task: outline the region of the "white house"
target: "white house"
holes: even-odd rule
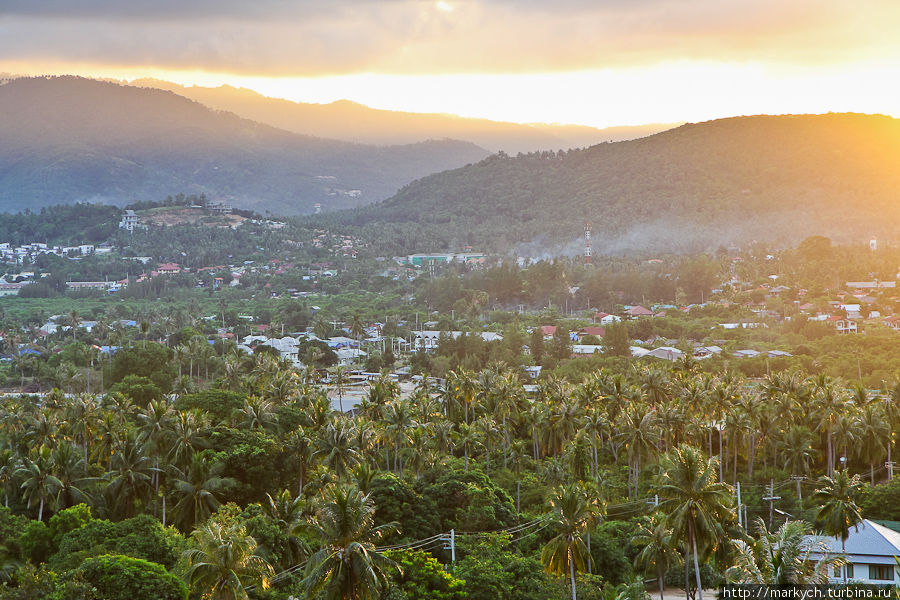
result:
[[[126,210],[123,214],[121,220],[119,224],[119,228],[127,230],[132,232],[136,227],[140,227],[140,219],[133,210]]]
[[[572,346],[572,354],[577,355],[585,355],[602,354],[604,348],[602,345],[580,344],[576,344]]]
[[[683,352],[677,348],[663,346],[654,349],[644,355],[644,356],[658,358],[666,360],[673,361],[680,359],[683,355]]]
[[[850,529],[849,536],[844,545],[844,553],[840,538],[821,536],[810,536],[810,541],[822,547],[825,552],[832,555],[845,555],[847,562],[845,566],[847,580],[860,583],[875,584],[900,584],[900,572],[894,557],[900,555],[900,533],[866,519],[855,528]],[[843,583],[843,575],[837,566],[829,575],[829,583]],[[812,552],[810,558],[817,561],[823,557],[823,551]]]
[[[296,366],[300,365],[298,352],[299,342],[295,339],[288,336],[281,338],[276,338],[268,339],[261,344],[272,347],[279,351],[281,358],[289,361]]]
[[[421,331],[414,331],[413,349],[416,351],[423,350],[427,351],[437,349],[441,335],[445,335],[454,340],[461,336],[463,332],[459,331],[449,331],[423,330]],[[502,335],[494,332],[474,332],[469,335],[479,335],[485,342],[500,341],[503,339]]]
[[[340,365],[347,366],[365,359],[367,353],[359,349],[344,347],[336,350],[336,354]]]

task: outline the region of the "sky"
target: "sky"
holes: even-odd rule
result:
[[[0,72],[19,74],[73,74],[121,79],[153,77],[188,85],[231,85],[250,88],[266,95],[307,102],[328,102],[346,98],[377,108],[423,112],[440,112],[518,122],[574,123],[601,127],[704,120],[746,114],[855,112],[900,114],[900,0],[167,0],[0,0]]]

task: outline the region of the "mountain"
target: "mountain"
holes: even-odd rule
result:
[[[409,252],[459,248],[464,244],[495,251],[515,251],[532,256],[581,253],[584,222],[591,222],[595,252],[711,250],[754,240],[793,244],[807,236],[820,233],[841,241],[862,241],[873,235],[893,240],[900,222],[900,121],[881,115],[830,114],[740,117],[686,125],[642,139],[600,145],[564,153],[542,152],[520,157],[497,154],[472,165],[426,177],[407,186],[387,201],[337,215],[340,222],[379,232],[377,238],[393,242],[381,251]]]
[[[140,79],[130,84],[169,90],[213,108],[232,112],[243,117],[290,131],[360,143],[377,144],[405,144],[423,140],[448,138],[466,140],[493,151],[501,150],[510,153],[583,147],[606,141],[626,140],[645,136],[673,127],[659,124],[601,129],[577,125],[523,124],[468,118],[444,114],[426,114],[373,109],[347,100],[324,104],[301,103],[267,97],[248,89],[225,86],[214,88],[181,85],[154,79]]]
[[[318,202],[327,210],[350,207],[388,197],[406,183],[428,174],[480,160],[489,153],[469,142],[442,140],[395,146],[370,146],[300,135],[209,108],[171,92],[66,76],[13,79],[0,86],[0,211],[31,209],[54,204],[94,201],[122,204],[136,200],[158,200],[179,193],[204,193],[211,199],[225,201],[239,207],[282,214],[309,213]]]

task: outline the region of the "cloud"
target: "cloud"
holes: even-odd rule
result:
[[[900,8],[894,0],[869,0],[864,5],[846,0],[615,0],[444,0],[442,7],[435,0],[253,0],[158,0],[154,2],[110,0],[4,0],[0,5],[0,56],[17,64],[83,64],[213,71],[261,75],[307,76],[359,72],[420,73],[527,72],[611,68],[678,59],[737,61],[767,61],[812,64],[876,55],[895,44],[891,36],[900,23]]]

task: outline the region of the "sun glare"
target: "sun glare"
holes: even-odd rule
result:
[[[894,61],[882,59],[816,67],[791,67],[760,63],[733,63],[706,61],[673,61],[639,67],[544,73],[398,75],[381,73],[360,73],[319,77],[271,77],[239,75],[198,70],[104,69],[95,68],[44,70],[48,73],[70,73],[127,80],[152,77],[182,84],[212,87],[224,84],[251,89],[267,96],[303,102],[324,103],[347,99],[379,109],[414,112],[445,113],[503,121],[583,124],[597,127],[704,120],[748,114],[848,112],[882,113],[900,117],[900,82],[893,77]]]
[[[439,10],[443,12],[452,12],[455,8],[450,4],[442,0],[438,0],[435,4],[435,7]]]

